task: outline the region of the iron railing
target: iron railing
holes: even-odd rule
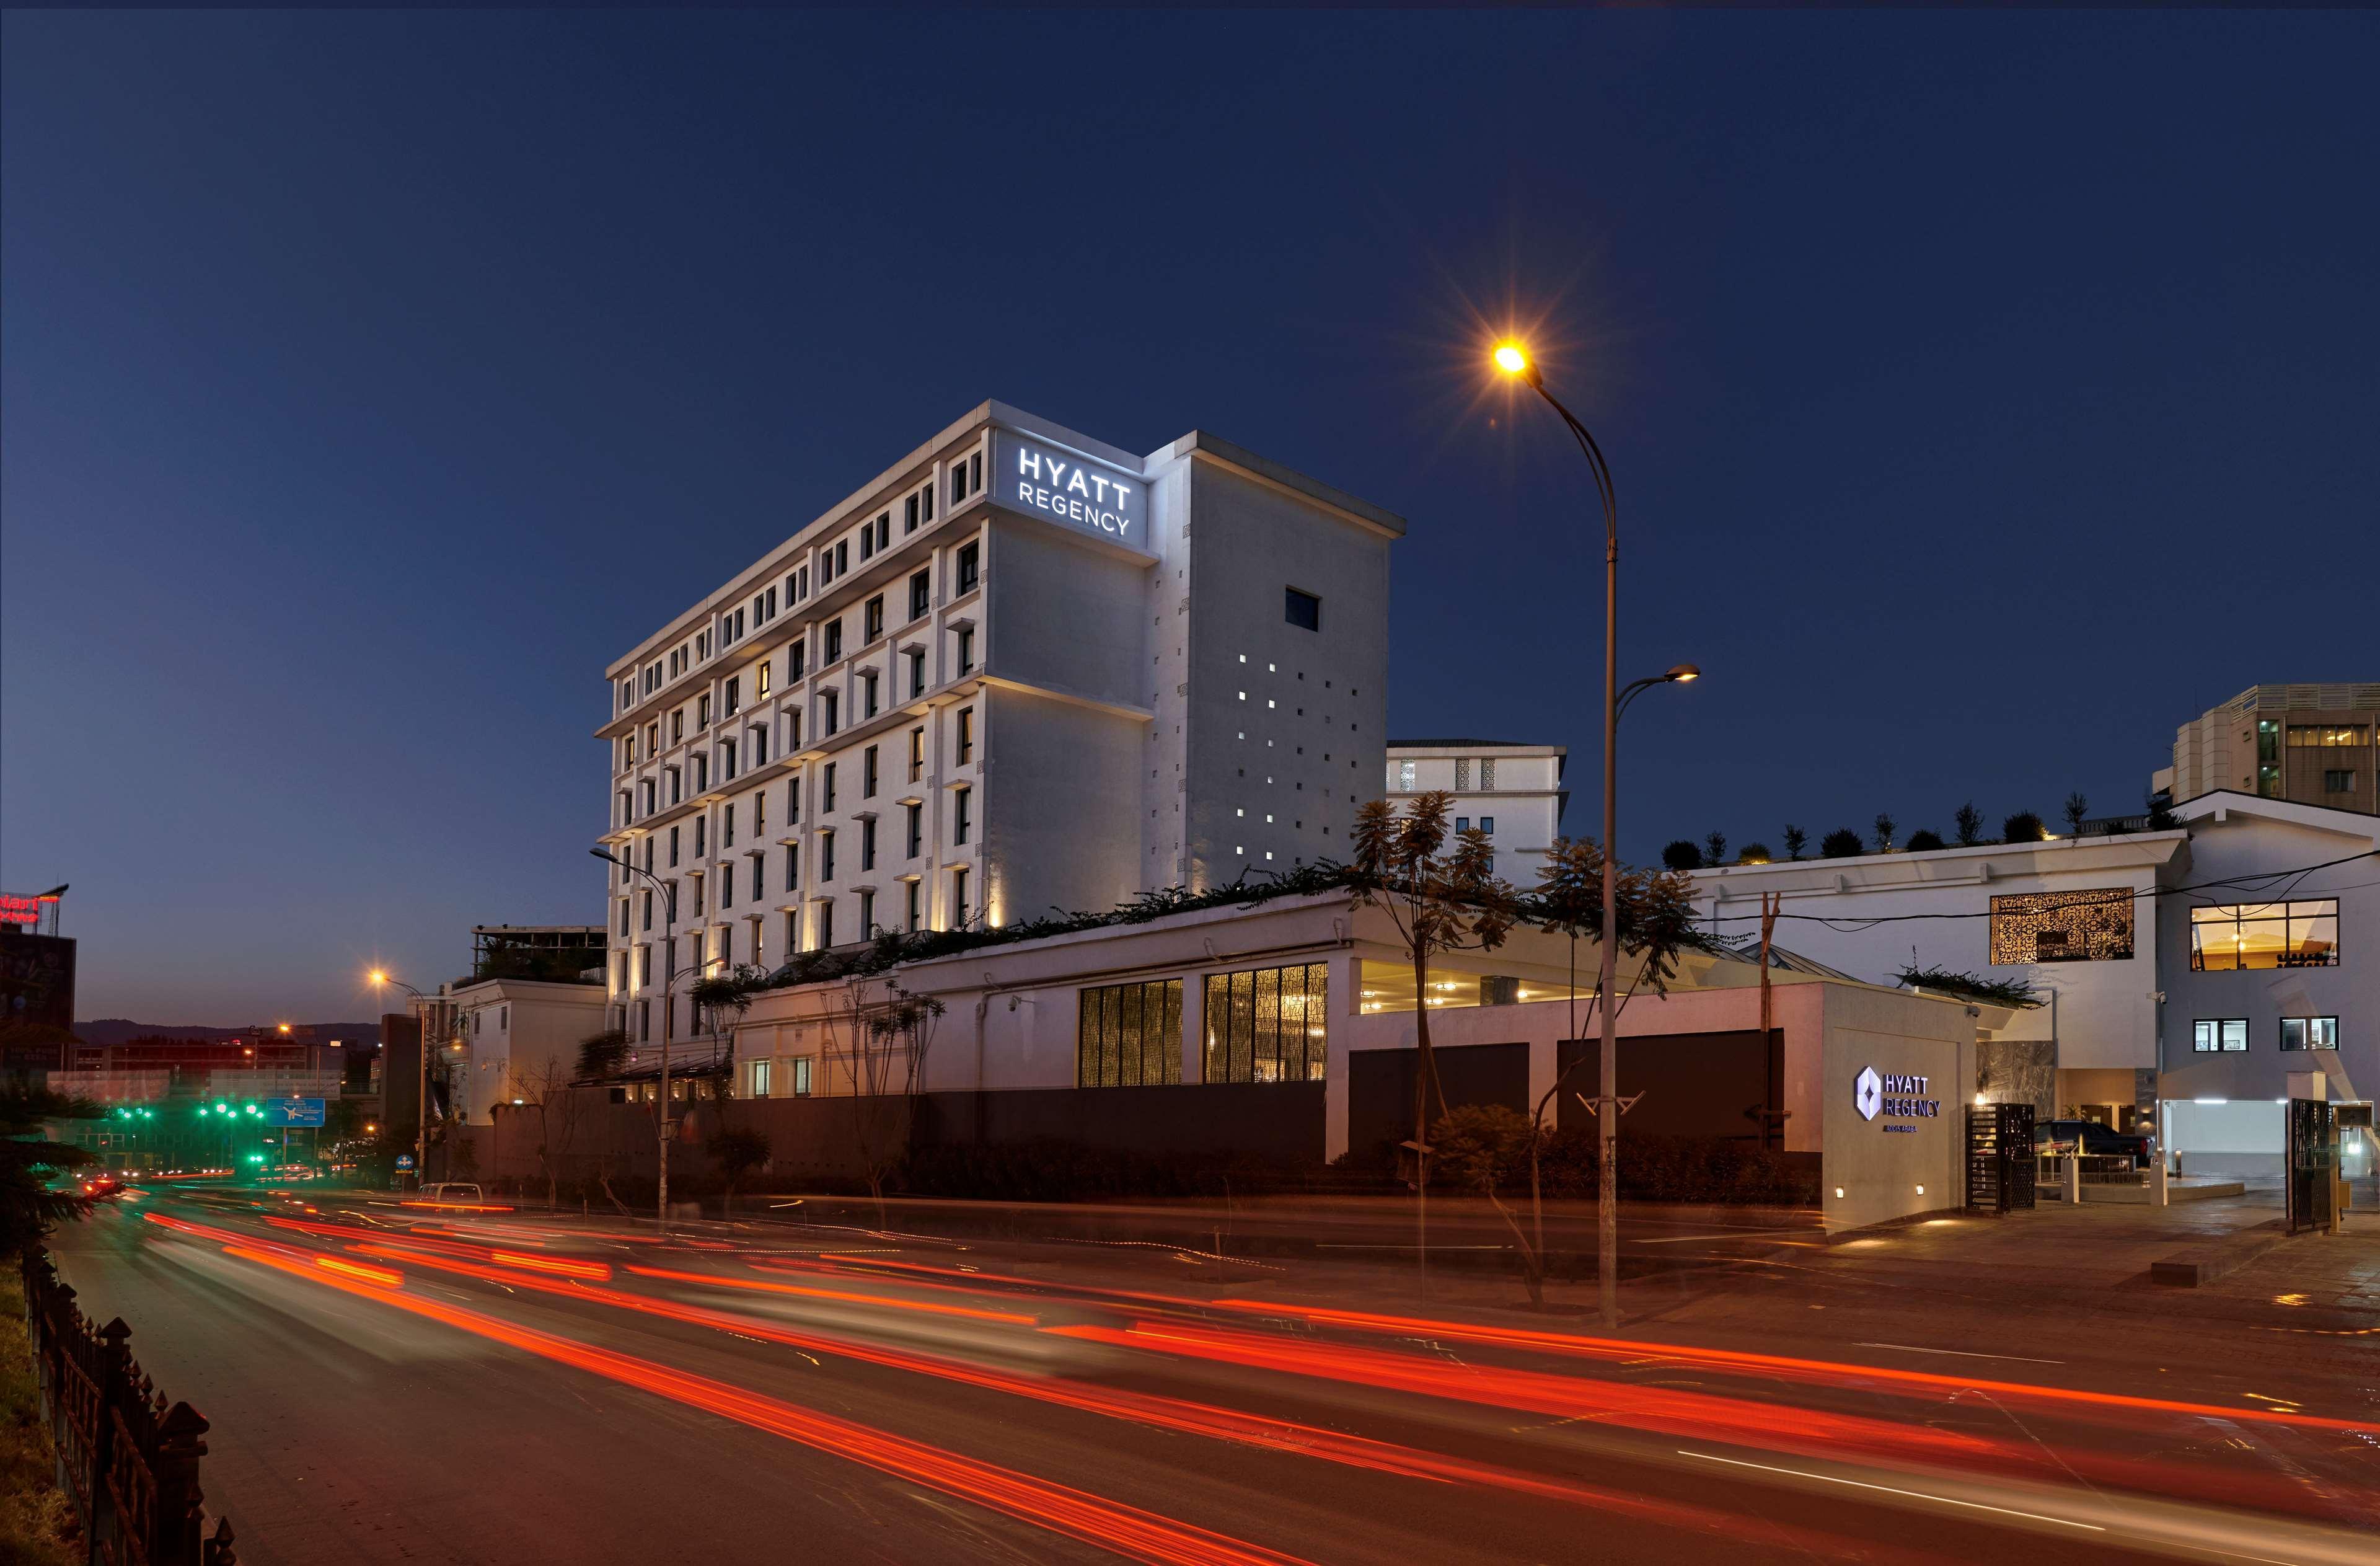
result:
[[[169,1404],[127,1352],[130,1329],[119,1317],[94,1329],[76,1302],[76,1291],[60,1279],[45,1250],[29,1247],[22,1259],[25,1302],[42,1406],[55,1450],[56,1482],[70,1499],[81,1526],[85,1559],[96,1566],[237,1566],[232,1530],[226,1518],[208,1536],[198,1472],[209,1422],[186,1402]]]

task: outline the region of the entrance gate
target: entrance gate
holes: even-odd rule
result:
[[[2331,1223],[2337,1168],[2336,1112],[2328,1101],[2292,1098],[2287,1107],[2287,1230],[2293,1234],[2304,1229],[2326,1230]]]
[[[1996,1103],[1970,1109],[1967,1130],[1967,1209],[2003,1213],[2034,1208],[2036,1165],[2034,1138],[2034,1106],[2029,1103]]]

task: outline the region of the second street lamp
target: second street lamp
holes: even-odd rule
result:
[[[668,1209],[669,1145],[672,1131],[669,1069],[674,1003],[674,988],[677,973],[675,940],[676,894],[674,883],[662,881],[650,871],[638,868],[629,861],[599,847],[589,850],[593,856],[649,882],[662,894],[664,905],[664,947],[663,1025],[662,1030],[658,1112],[659,1116],[657,1231],[666,1231]]]
[[[1607,530],[1603,749],[1602,832],[1603,877],[1597,1005],[1600,1027],[1599,1080],[1596,1106],[1599,1148],[1598,1210],[1598,1296],[1604,1327],[1618,1327],[1616,1141],[1618,1118],[1616,987],[1618,941],[1616,819],[1616,746],[1618,721],[1623,702],[1655,685],[1698,678],[1699,669],[1681,663],[1664,675],[1634,683],[1623,696],[1617,683],[1617,589],[1619,554],[1616,495],[1608,466],[1597,443],[1583,424],[1545,387],[1541,372],[1522,344],[1509,340],[1496,345],[1491,357],[1500,370],[1523,381],[1556,412],[1575,438],[1589,465]]]

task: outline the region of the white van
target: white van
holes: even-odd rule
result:
[[[419,1199],[437,1202],[480,1204],[483,1199],[481,1189],[476,1183],[432,1183],[423,1185],[419,1192]]]

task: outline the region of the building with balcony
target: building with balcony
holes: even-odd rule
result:
[[[1477,828],[1494,840],[1496,873],[1521,888],[1535,886],[1548,850],[1559,836],[1570,792],[1563,785],[1566,747],[1463,738],[1390,740],[1386,751],[1386,797],[1402,812],[1410,808],[1413,796],[1426,791],[1449,791],[1455,795],[1449,822],[1456,831]]]
[[[747,965],[772,969],[795,953],[862,941],[879,931],[1002,926],[1062,910],[1102,910],[1158,889],[1222,884],[1347,854],[1347,832],[1383,767],[1390,547],[1405,530],[1400,516],[1201,431],[1140,455],[989,401],[933,435],[610,663],[608,853],[627,863],[609,874],[606,986],[613,1018],[637,1041],[686,1031],[686,975]]]
[[[2258,685],[2178,728],[2170,766],[2153,774],[2150,792],[2174,804],[2222,790],[2370,814],[2380,810],[2380,684]]]

